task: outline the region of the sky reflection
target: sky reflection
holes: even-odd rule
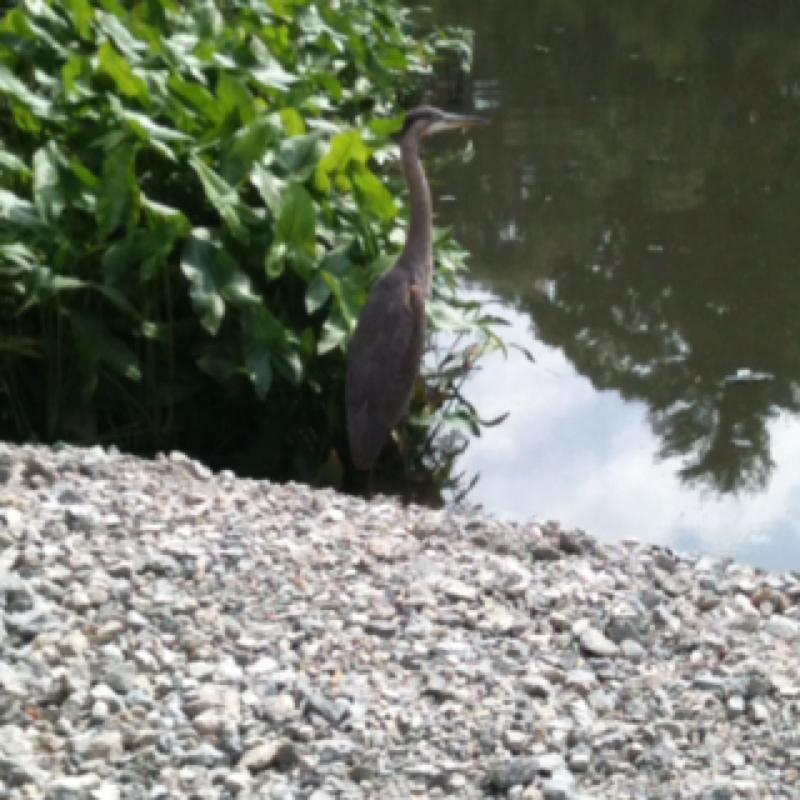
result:
[[[510,418],[501,426],[486,430],[481,438],[473,440],[461,460],[461,469],[482,474],[468,499],[501,517],[560,521],[566,527],[580,527],[603,539],[637,538],[681,549],[726,554],[765,568],[800,570],[800,422],[784,414],[769,423],[776,467],[768,487],[763,492],[725,495],[681,484],[677,474],[681,464],[678,459],[657,460],[658,441],[651,430],[644,405],[625,402],[613,391],[598,392],[585,377],[578,375],[561,351],[535,340],[529,317],[501,303],[498,312],[511,322],[507,338],[529,348],[537,360],[533,365],[517,352],[492,355],[468,383],[465,393],[487,419],[510,410]],[[491,303],[491,295],[478,293],[483,303]]]

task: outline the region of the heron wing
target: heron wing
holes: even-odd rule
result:
[[[369,468],[374,464],[391,431],[406,411],[419,370],[425,335],[425,307],[423,290],[405,275],[391,271],[375,285],[364,307],[350,347],[347,378],[347,406],[349,439],[353,461],[359,468]]]

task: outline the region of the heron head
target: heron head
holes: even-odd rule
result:
[[[430,106],[420,106],[409,111],[406,115],[404,126],[401,135],[401,141],[410,141],[418,142],[425,136],[445,130],[452,129],[463,129],[479,124],[484,124],[489,121],[479,117],[449,113]]]

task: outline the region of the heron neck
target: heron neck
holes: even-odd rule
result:
[[[432,204],[430,192],[416,143],[401,143],[403,169],[409,190],[410,208],[410,222],[405,246],[399,263],[403,263],[411,272],[415,281],[425,288],[426,294],[430,289],[432,261],[432,241],[431,237],[432,215]]]

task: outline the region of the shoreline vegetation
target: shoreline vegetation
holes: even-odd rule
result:
[[[468,68],[471,36],[460,29],[435,29],[422,35],[413,14],[392,0],[289,0],[122,4],[114,0],[13,3],[0,21],[0,440],[109,444],[143,455],[176,448],[241,475],[308,481],[351,479],[344,426],[343,383],[347,344],[370,284],[394,261],[402,243],[406,217],[392,139],[402,122],[401,108],[421,93],[437,64]],[[434,363],[415,396],[405,448],[416,447],[411,470],[420,479],[447,484],[459,448],[444,431],[477,432],[484,422],[458,391],[464,376],[489,351],[502,346],[497,321],[458,295],[466,255],[443,229],[435,234],[436,273],[429,311],[432,329],[452,333],[456,344]],[[403,457],[391,452],[387,469],[402,469]]]

